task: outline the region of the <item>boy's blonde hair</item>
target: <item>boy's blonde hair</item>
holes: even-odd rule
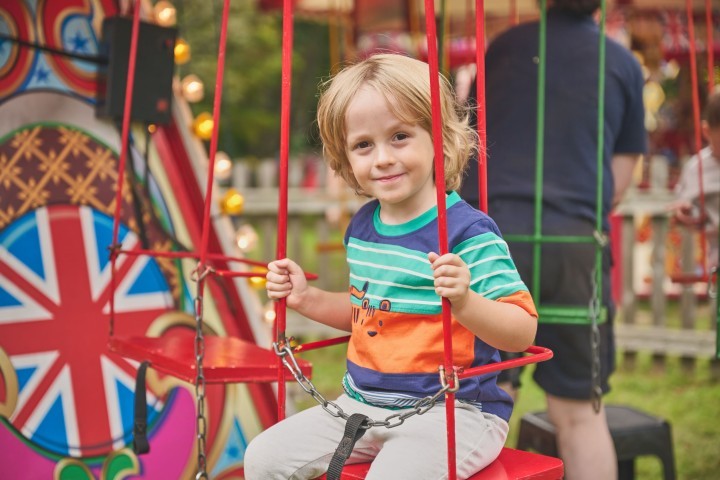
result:
[[[361,87],[367,85],[384,96],[390,109],[397,118],[408,124],[420,126],[432,136],[432,114],[430,94],[429,64],[405,56],[394,54],[377,54],[344,69],[325,84],[319,100],[317,118],[325,159],[331,169],[348,183],[358,194],[365,195],[354,176],[349,162],[346,135],[346,112],[355,95]],[[440,99],[443,124],[442,128],[445,170],[445,190],[455,190],[460,187],[464,171],[471,155],[477,148],[477,134],[468,124],[468,116],[461,113],[453,91],[447,79],[440,75]]]

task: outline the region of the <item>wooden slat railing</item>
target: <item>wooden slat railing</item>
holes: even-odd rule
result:
[[[620,240],[614,247],[615,261],[620,263],[622,286],[617,302],[619,315],[616,320],[616,338],[626,366],[632,367],[638,352],[650,352],[661,366],[667,356],[679,356],[687,366],[691,368],[697,358],[712,358],[715,354],[715,326],[713,301],[703,294],[706,284],[674,284],[669,280],[667,239],[671,228],[671,216],[666,208],[673,198],[669,191],[653,192],[632,191],[617,212],[621,220],[615,224],[621,228]],[[347,269],[341,242],[343,221],[331,224],[326,217],[328,209],[341,207],[340,216],[347,221],[365,200],[348,193],[342,201],[330,196],[320,187],[313,189],[294,187],[289,191],[288,255],[310,270],[319,274],[318,286],[339,291],[347,287]],[[254,256],[260,259],[273,259],[275,231],[277,224],[277,189],[272,187],[254,188],[241,188],[245,199],[245,210],[241,219],[255,226],[261,237],[260,249]],[[694,231],[684,228],[681,255],[686,265],[693,260]],[[643,245],[637,241],[638,225],[649,218],[650,239]],[[646,271],[645,291],[638,292],[639,267]],[[296,324],[311,329],[311,322]]]

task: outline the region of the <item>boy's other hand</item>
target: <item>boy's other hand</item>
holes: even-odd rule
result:
[[[455,254],[446,254],[440,257],[436,252],[431,252],[427,255],[433,270],[435,291],[439,296],[448,298],[454,308],[462,308],[468,298],[469,288],[471,275],[469,269],[459,256]]]

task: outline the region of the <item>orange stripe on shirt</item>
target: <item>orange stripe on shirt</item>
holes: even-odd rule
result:
[[[443,338],[442,319],[440,315],[425,315],[398,313],[376,310],[369,315],[360,307],[353,304],[353,326],[352,335],[348,349],[348,359],[357,365],[384,373],[425,373],[436,372],[444,360],[443,353]],[[452,324],[454,363],[459,366],[470,366],[474,358],[474,345],[475,335],[453,319]]]
[[[528,291],[518,291],[508,296],[502,297],[495,300],[500,302],[514,304],[522,308],[531,315],[536,318],[539,317],[532,297]]]

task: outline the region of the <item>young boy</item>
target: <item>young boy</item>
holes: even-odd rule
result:
[[[720,225],[720,86],[709,95],[702,124],[702,135],[709,144],[700,151],[698,155],[693,156],[683,167],[680,178],[676,186],[676,194],[679,200],[672,206],[676,217],[681,223],[692,224],[700,217],[704,217],[707,243],[707,254],[708,264],[711,268],[718,266],[718,229]],[[700,190],[699,167],[702,161],[702,179],[704,199],[704,212],[700,212]]]
[[[316,321],[353,333],[347,351],[347,371],[342,382],[345,393],[334,402],[347,414],[361,413],[376,421],[411,410],[422,398],[434,395],[441,389],[437,367],[443,363],[442,296],[451,302],[454,363],[466,368],[499,361],[498,349],[521,352],[534,341],[537,312],[493,220],[461,200],[456,192],[476,138],[466,119],[460,118],[450,85],[441,77],[441,96],[446,183],[449,254],[438,256],[436,189],[434,184],[432,123],[428,64],[407,57],[389,54],[373,56],[338,73],[320,97],[317,120],[327,163],[359,194],[373,198],[353,218],[344,237],[350,271],[350,292],[328,292],[308,285],[301,268],[289,258],[270,263],[266,287],[271,299],[286,298],[287,306]],[[259,435],[249,445],[245,458],[245,475],[249,480],[276,478],[307,479],[323,474],[344,433],[345,423],[317,406],[287,418]],[[447,476],[445,407],[440,402],[421,415],[414,416],[396,428],[372,427],[359,439],[346,463],[373,462],[366,479],[437,479]],[[496,374],[464,379],[456,393],[456,441],[458,478],[467,478],[493,461],[504,446],[513,401],[496,384]]]

